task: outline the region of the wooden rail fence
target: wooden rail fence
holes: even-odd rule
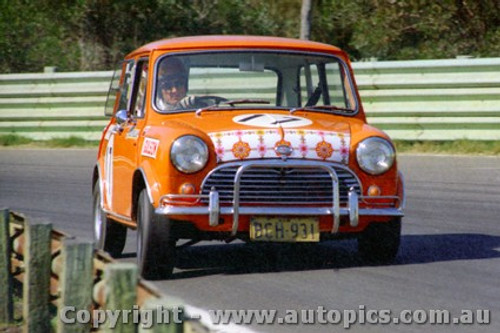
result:
[[[200,323],[187,316],[182,317],[184,304],[179,300],[162,295],[153,286],[138,278],[137,268],[136,264],[116,262],[104,252],[94,250],[94,243],[87,241],[82,241],[53,229],[51,224],[45,221],[27,219],[20,214],[2,208],[0,212],[0,327],[6,327],[22,320],[22,332],[89,332],[93,331],[106,332],[116,331],[121,332],[207,332]],[[115,325],[107,318],[95,315],[117,310],[124,314],[128,312],[137,314],[126,320],[118,320]],[[22,318],[16,318],[14,307],[15,281],[22,286]],[[147,323],[141,321],[140,314],[147,310],[155,315],[160,308],[162,316],[168,315],[169,323],[163,318],[158,319],[150,317]],[[86,313],[94,316],[85,318]],[[148,325],[138,325],[137,321]]]
[[[353,66],[365,110],[370,123],[384,130],[395,139],[408,140],[452,140],[459,139],[482,140],[500,140],[500,58],[464,58],[435,60],[355,62]],[[100,134],[106,123],[104,116],[104,105],[112,71],[97,72],[83,72],[27,74],[0,74],[0,135],[13,133],[38,139],[75,136],[91,140],[100,140]]]

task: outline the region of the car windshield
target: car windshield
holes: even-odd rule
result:
[[[292,109],[305,108],[313,111],[352,114],[357,112],[357,103],[352,82],[347,65],[339,58],[323,54],[299,52],[243,51],[224,51],[167,55],[159,59],[156,66],[156,77],[154,106],[157,111],[164,113],[190,110],[228,108],[285,108]]]

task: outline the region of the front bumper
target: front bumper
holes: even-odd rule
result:
[[[317,161],[303,161],[299,160],[291,161],[270,160],[266,161],[247,161],[239,167],[234,177],[234,194],[232,206],[220,206],[219,193],[213,188],[208,195],[188,195],[170,194],[163,196],[160,200],[160,207],[155,210],[156,214],[169,216],[180,215],[207,215],[209,219],[209,226],[218,226],[220,215],[233,215],[231,235],[237,235],[240,215],[269,215],[292,216],[331,216],[333,221],[331,233],[338,233],[341,215],[349,217],[349,224],[352,228],[358,226],[360,216],[377,216],[400,217],[404,216],[405,199],[404,190],[401,198],[397,196],[360,196],[352,187],[348,193],[348,201],[344,208],[340,206],[339,197],[339,179],[335,170],[330,164]],[[332,181],[332,201],[331,205],[323,207],[269,206],[240,206],[240,189],[241,179],[246,170],[253,168],[266,168],[268,167],[307,168],[320,168],[328,172]],[[360,208],[360,203],[366,200],[372,201],[377,200],[394,200],[399,201],[398,207],[378,208]],[[208,205],[200,206],[181,204],[186,199],[197,201],[203,198],[208,199]]]

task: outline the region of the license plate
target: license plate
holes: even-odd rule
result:
[[[319,242],[319,223],[318,218],[311,217],[303,218],[268,217],[252,217],[250,223],[250,240],[257,241],[294,242]]]

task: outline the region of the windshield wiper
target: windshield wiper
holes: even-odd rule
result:
[[[355,113],[355,110],[343,107],[336,106],[332,105],[323,105],[321,106],[309,106],[292,108],[290,109],[290,113],[292,114],[298,111],[324,111],[322,110],[331,111],[343,111],[351,113]]]
[[[235,100],[231,100],[223,101],[218,104],[208,106],[197,109],[195,113],[198,117],[202,112],[207,111],[216,110],[220,110],[222,107],[222,105],[228,105],[232,107],[233,107],[238,104],[270,104],[270,100],[260,99],[233,99]]]
[[[235,100],[230,100],[222,102],[221,104],[227,104],[231,106],[233,106],[237,104],[270,104],[270,102],[269,100],[261,99],[233,99]]]

